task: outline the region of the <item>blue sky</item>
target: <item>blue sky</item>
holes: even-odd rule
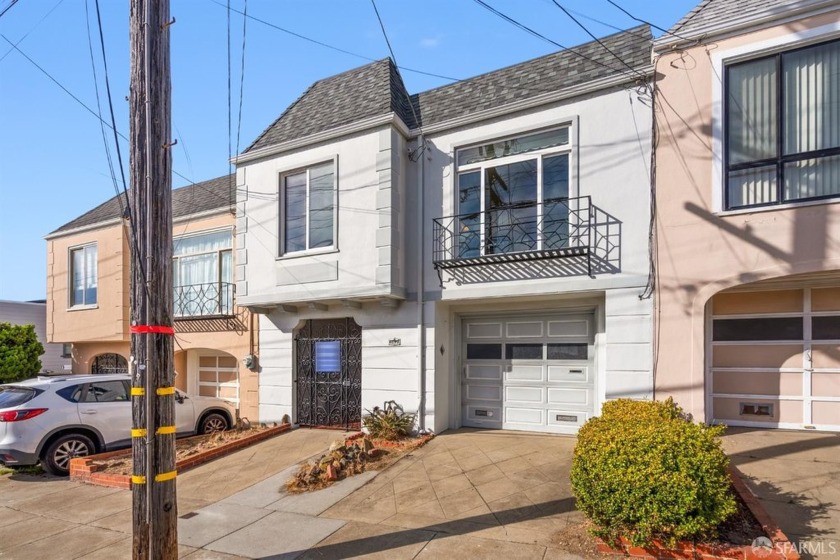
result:
[[[97,119],[0,37],[0,299],[25,300],[46,298],[46,234],[115,195]],[[227,0],[171,0],[171,14],[177,19],[172,29],[173,135],[179,140],[174,152],[173,169],[196,182],[228,173],[228,107]],[[465,78],[556,51],[556,47],[517,29],[470,0],[376,0],[399,65],[450,77]],[[249,18],[246,31],[244,87],[240,140],[241,151],[315,80],[367,63],[365,59],[318,46]],[[19,0],[0,20],[0,32],[63,86],[96,112],[97,108],[86,21],[86,0]],[[389,53],[369,0],[249,0],[248,15],[371,59],[385,58]],[[119,131],[128,135],[128,0],[100,0],[108,66]],[[485,0],[488,4],[567,47],[589,41],[588,36],[549,0]],[[559,0],[594,34],[600,37],[637,24],[604,0]],[[697,0],[616,0],[630,13],[666,29],[694,6]],[[230,14],[233,115],[233,151],[236,143],[243,16]],[[87,0],[102,103],[106,104],[94,0]],[[443,79],[402,71],[405,83],[411,93],[450,83]],[[246,0],[230,0],[231,7],[242,12]],[[188,183],[177,176],[172,179],[176,188]],[[122,143],[123,159],[128,162],[128,145]],[[12,1],[0,0],[0,11]]]

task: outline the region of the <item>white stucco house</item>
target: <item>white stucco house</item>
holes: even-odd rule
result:
[[[236,278],[238,302],[259,314],[259,417],[265,422],[288,416],[299,425],[357,425],[364,411],[392,400],[418,415],[419,428],[437,431],[463,426],[572,433],[609,398],[651,396],[651,309],[649,273],[651,111],[649,96],[641,85],[652,76],[650,29],[638,27],[601,40],[625,64],[594,42],[417,94],[407,93],[395,64],[386,59],[316,82],[237,158]]]

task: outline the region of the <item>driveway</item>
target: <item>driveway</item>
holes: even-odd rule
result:
[[[730,428],[724,438],[724,446],[734,465],[744,474],[748,486],[759,499],[766,510],[793,542],[799,545],[803,557],[840,558],[840,434],[833,433]]]
[[[302,556],[307,559],[362,557],[367,558],[569,558],[567,530],[582,523],[583,515],[575,510],[569,482],[569,475],[575,438],[506,431],[483,431],[463,429],[445,432],[380,475],[367,485],[322,513],[321,517],[347,521],[344,526]]]

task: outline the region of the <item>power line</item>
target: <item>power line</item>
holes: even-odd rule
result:
[[[19,0],[11,0],[9,5],[1,11],[0,12],[0,17],[1,17],[7,13],[18,1]]]
[[[232,102],[231,98],[232,94],[231,81],[231,19],[230,0],[227,0],[226,11],[226,42],[227,64],[227,120],[228,136],[227,140],[228,150],[229,193],[231,207],[235,198],[234,193],[235,177],[230,176],[234,165],[231,163],[232,157]]]
[[[231,7],[227,7],[218,0],[209,0],[222,7],[239,14],[247,18],[287,34],[291,35],[300,39],[323,47],[338,52],[374,63],[378,60],[373,58],[338,47],[306,36],[261,19]],[[443,79],[454,82],[461,81],[460,79],[425,71],[407,67],[399,66],[400,70]]]
[[[20,44],[24,40],[54,11],[55,11],[64,0],[58,0],[58,2],[28,31],[15,43],[15,46]],[[4,60],[15,49],[11,48],[5,52],[0,59],[0,61]]]
[[[242,119],[244,88],[245,59],[246,47],[247,23],[247,0],[244,0],[243,22],[242,35],[241,60],[240,65],[240,79],[239,102],[237,125],[236,146],[236,152],[238,155],[240,148],[240,139]]]
[[[616,8],[635,21],[648,25],[657,30],[667,34],[672,35],[680,39],[685,40],[689,40],[675,33],[665,29],[657,25],[643,19],[637,17],[612,0],[605,0],[610,4]]]
[[[556,0],[552,0],[555,6],[565,13],[570,19],[606,51],[632,72],[643,79],[646,78],[637,70],[631,66],[607,46],[561,4]]]
[[[625,71],[589,57],[579,52],[575,49],[569,48],[538,32],[491,6],[482,0],[473,0],[478,4],[487,10],[522,30],[561,49],[614,72],[618,72],[627,75]],[[635,79],[636,75],[629,75]]]
[[[370,0],[378,21],[387,46],[394,64],[394,65],[398,67],[397,60],[386,31],[383,21],[376,5],[375,0]],[[406,100],[411,110],[415,125],[417,126],[421,136],[423,134],[420,122],[410,96],[404,87],[403,89],[407,99]],[[412,161],[417,161],[413,158],[417,154],[422,154],[425,149],[425,140],[423,145],[417,147],[414,153],[409,154],[409,156]]]

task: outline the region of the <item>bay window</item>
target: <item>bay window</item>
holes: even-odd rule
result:
[[[470,258],[484,255],[563,248],[569,243],[569,184],[570,156],[569,127],[498,141],[456,151],[458,216],[456,258]]]
[[[833,41],[727,66],[725,113],[726,199],[726,209],[767,206],[802,201],[840,197],[840,41]]]
[[[280,213],[281,219],[281,254],[297,253],[317,249],[334,247],[335,203],[335,164],[330,161],[286,174],[281,177]]]

